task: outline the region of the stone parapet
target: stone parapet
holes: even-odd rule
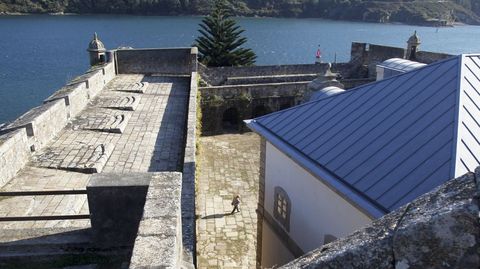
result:
[[[163,49],[121,49],[116,51],[115,55],[118,74],[151,74],[174,75],[181,75],[190,76],[191,72],[197,70],[191,70],[196,68],[196,62],[193,60],[196,59],[196,52],[191,48],[167,48]]]
[[[183,259],[185,263],[195,264],[196,251],[195,247],[196,243],[195,212],[195,188],[196,166],[196,142],[197,115],[198,73],[193,71],[191,75],[188,105],[188,110],[186,120],[185,149],[184,154],[182,186],[182,195],[181,199],[182,207],[183,245]]]
[[[286,65],[255,66],[239,67],[206,67],[203,65],[199,64],[199,72],[203,79],[213,86],[223,85],[229,77],[248,77],[277,76],[288,75],[315,74],[319,75],[324,73],[328,67],[327,64],[308,64]]]
[[[24,129],[28,137],[29,146],[32,152],[43,148],[51,139],[57,135],[68,122],[68,115],[65,102],[56,100],[34,108],[30,110],[5,127],[1,132],[3,133],[18,129]]]
[[[26,133],[23,129],[15,130],[6,134],[0,135],[0,187],[3,187],[10,179],[14,177],[19,170],[28,162],[30,155],[30,151],[29,147],[28,140]]]
[[[323,246],[281,267],[286,269],[301,268],[371,268],[394,269],[417,268],[480,268],[480,238],[479,207],[480,187],[479,189],[480,168],[475,173],[468,173],[463,176],[450,181],[399,209],[373,222],[372,225],[356,232],[347,237]]]
[[[144,208],[134,246],[132,256],[129,269],[180,268],[182,256],[181,193],[182,189],[182,178],[181,173],[174,172],[168,173],[154,173],[151,178],[146,199]]]
[[[123,174],[109,173],[100,173],[92,176],[87,186],[87,194],[90,213],[90,218],[92,227],[93,239],[96,245],[103,247],[132,246],[136,237],[139,223],[142,216],[146,197],[152,175],[148,173],[127,173]]]
[[[76,78],[70,82],[64,87],[57,91],[45,100],[44,103],[46,103],[61,99],[64,99],[68,112],[68,118],[74,117],[85,108],[89,101],[99,93],[116,75],[115,67],[113,61],[104,65],[94,67],[86,73]]]

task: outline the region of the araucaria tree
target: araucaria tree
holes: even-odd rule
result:
[[[216,0],[214,8],[210,14],[202,20],[199,31],[201,35],[196,40],[196,45],[199,50],[201,62],[208,66],[248,66],[255,64],[256,55],[251,49],[243,48],[242,46],[248,40],[240,35],[245,31],[239,27],[232,18],[224,0]]]

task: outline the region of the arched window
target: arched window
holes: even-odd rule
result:
[[[284,227],[287,232],[289,231],[289,224],[291,209],[291,202],[287,194],[284,189],[278,186],[276,186],[274,192],[274,218]]]

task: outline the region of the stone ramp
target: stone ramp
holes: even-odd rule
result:
[[[131,116],[131,113],[126,111],[121,111],[109,109],[95,108],[84,112],[84,113],[73,120],[71,126],[73,130],[88,130],[104,132],[118,133],[122,134]]]
[[[63,147],[48,147],[40,154],[34,157],[33,164],[38,167],[64,170],[76,172],[89,173],[100,173],[105,165],[113,150],[113,145],[101,143],[97,144],[84,144],[79,143]]]
[[[140,102],[141,95],[137,94],[118,94],[114,96],[110,94],[106,95],[104,94],[99,96],[99,98],[95,99],[92,103],[93,106],[103,108],[115,109],[120,110],[135,111],[138,106]]]
[[[142,94],[146,92],[149,85],[149,83],[147,82],[134,82],[136,83],[125,84],[114,88],[115,91],[123,92],[136,93],[142,93]]]

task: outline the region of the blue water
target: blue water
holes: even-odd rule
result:
[[[71,79],[88,69],[88,57],[86,49],[94,31],[98,33],[100,38],[109,49],[121,46],[144,47],[160,47],[191,46],[196,36],[200,17],[152,17],[130,16],[18,16],[0,17],[0,123],[17,117],[32,107],[36,106]],[[421,50],[455,53],[480,52],[480,27],[466,26],[439,29],[426,27],[330,21],[313,19],[238,18],[240,25],[246,30],[245,34],[248,38],[248,44],[258,55],[257,65],[276,64],[313,63],[317,45],[321,45],[324,61],[333,61],[336,55],[338,61],[348,61],[351,42],[355,41],[404,47],[409,36],[416,30],[422,40]]]

